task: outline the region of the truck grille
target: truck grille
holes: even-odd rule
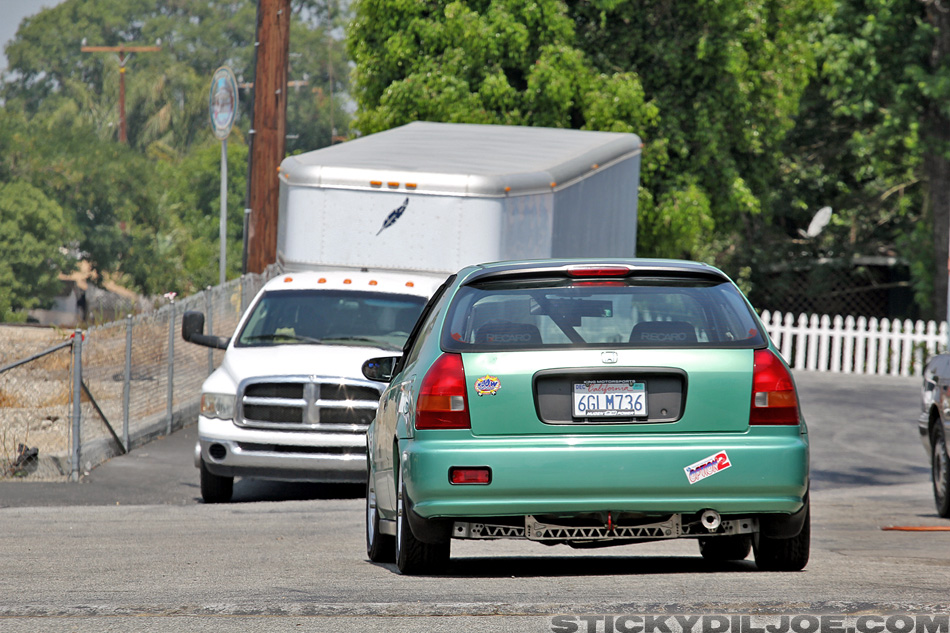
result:
[[[242,427],[278,430],[364,433],[374,418],[382,387],[370,382],[317,377],[289,377],[277,380],[245,381],[240,388],[236,423]]]

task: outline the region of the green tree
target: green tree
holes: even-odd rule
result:
[[[148,273],[150,252],[136,263],[143,269],[142,277],[164,289],[184,293],[192,292],[217,283],[219,278],[220,188],[220,142],[210,138],[179,162],[164,162],[160,164],[160,177],[167,187],[160,201],[160,209],[164,215],[178,219],[175,230],[178,240],[169,239],[155,245],[155,255],[169,258],[173,269],[159,277]],[[228,279],[238,276],[242,269],[244,200],[248,148],[239,135],[233,134],[228,142],[228,169],[226,259]]]
[[[635,72],[660,111],[659,135],[665,142],[668,158],[660,171],[644,175],[644,187],[656,206],[640,219],[646,234],[671,221],[670,208],[691,205],[701,232],[700,239],[680,244],[682,255],[714,260],[728,266],[739,245],[755,243],[769,209],[765,201],[780,158],[779,144],[793,125],[800,98],[815,68],[813,35],[815,19],[831,7],[828,0],[673,0],[569,0],[581,46],[602,70]],[[669,249],[641,248],[641,253],[670,254]]]
[[[49,306],[52,300],[61,290],[60,271],[69,270],[69,261],[65,252],[71,240],[72,228],[62,208],[38,189],[24,182],[0,183],[0,320],[20,320],[12,313],[23,313],[29,309]]]
[[[648,143],[642,170],[645,176],[663,170],[666,142],[654,134],[658,125],[658,111],[653,101],[647,98],[637,74],[623,71],[599,71],[576,45],[574,25],[562,1],[548,0],[526,3],[516,0],[433,2],[421,3],[404,0],[365,0],[354,5],[355,14],[347,33],[349,52],[355,63],[353,90],[359,107],[353,125],[365,135],[417,120],[556,127],[639,133]],[[686,218],[691,214],[703,214],[704,203],[700,200],[695,204],[670,205],[667,211],[676,218],[641,238],[656,241],[658,250],[695,238],[694,224]],[[652,199],[641,194],[641,213],[649,214],[653,208]]]
[[[926,20],[923,3],[894,3],[883,0],[838,0],[833,10],[816,24],[818,72],[803,96],[796,125],[782,144],[782,160],[775,174],[773,192],[768,201],[775,218],[771,233],[760,242],[759,258],[793,262],[797,259],[831,258],[848,264],[856,256],[898,256],[910,262],[917,303],[926,315],[933,315],[934,249],[931,240],[932,219],[927,212],[927,177],[922,159],[924,148],[929,145],[923,123],[928,100],[924,87],[934,80],[929,61],[935,33]],[[817,236],[804,237],[800,234],[817,210],[828,205],[834,211],[829,225]],[[765,301],[773,289],[763,284],[758,288]],[[946,249],[946,232],[941,240]]]
[[[62,207],[78,229],[76,253],[92,262],[96,272],[122,274],[125,282],[145,293],[192,290],[216,281],[220,144],[213,140],[208,119],[209,83],[214,70],[223,64],[233,68],[242,87],[239,116],[229,144],[229,272],[232,276],[240,270],[247,157],[243,139],[250,124],[256,9],[255,0],[196,2],[180,0],[67,0],[24,21],[6,52],[10,67],[0,86],[0,139],[5,151],[0,157],[0,183],[18,179],[33,184]],[[336,0],[296,0],[293,5],[290,80],[307,82],[290,92],[288,132],[296,138],[288,146],[294,151],[314,149],[348,133],[347,89],[348,75],[341,25],[347,16],[346,5]],[[81,45],[161,44],[162,51],[130,55],[126,63],[126,105],[129,146],[117,144],[119,63],[116,54],[80,52]]]
[[[347,39],[356,65],[354,91],[359,106],[354,125],[366,134],[417,119],[566,127],[637,132],[646,140],[639,209],[639,254],[698,257],[729,263],[736,244],[754,241],[771,179],[779,161],[778,145],[793,124],[800,97],[814,69],[813,22],[831,0],[694,1],[573,0],[524,3],[511,0],[418,3],[401,0],[358,1]]]
[[[0,96],[8,106],[32,115],[58,111],[61,118],[68,114],[93,124],[103,138],[117,139],[119,62],[115,53],[81,53],[82,44],[109,46],[161,44],[162,51],[127,55],[126,65],[126,106],[129,143],[143,151],[157,141],[176,153],[186,151],[193,143],[202,141],[208,129],[208,93],[211,76],[217,67],[228,64],[246,89],[252,83],[257,3],[253,0],[198,2],[151,0],[68,0],[25,20],[6,52],[10,66]],[[294,4],[291,46],[291,80],[307,81],[304,91],[290,91],[291,130],[306,141],[330,140],[329,101],[319,95],[346,95],[348,76],[339,26],[348,14],[333,0],[300,0]],[[246,130],[250,124],[251,92],[243,90],[240,101],[242,115],[238,124]],[[347,126],[344,98],[333,99],[335,124],[345,133]]]

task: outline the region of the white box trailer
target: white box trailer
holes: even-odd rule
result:
[[[417,122],[334,146],[286,158],[281,164],[277,260],[284,269],[339,268],[395,269],[448,274],[470,264],[499,260],[554,257],[632,257],[636,256],[637,208],[641,140],[634,134],[529,127]]]

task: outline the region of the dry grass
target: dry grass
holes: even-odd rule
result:
[[[14,466],[21,446],[38,449],[41,455],[65,455],[69,449],[69,379],[70,349],[68,347],[0,374],[0,476],[16,475]],[[69,335],[56,329],[21,326],[1,325],[0,330],[0,366],[4,366],[27,358],[64,342]]]

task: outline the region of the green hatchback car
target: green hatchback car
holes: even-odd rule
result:
[[[450,277],[428,302],[400,357],[373,358],[362,367],[367,378],[388,383],[368,433],[368,482],[366,500],[366,545],[371,561],[394,561],[402,574],[437,573],[449,563],[451,539],[520,539],[584,548],[682,538],[697,539],[701,556],[712,561],[742,560],[753,550],[759,570],[801,570],[809,560],[809,440],[791,373],[743,294],[723,272],[705,264],[672,260],[608,259],[502,262],[469,267]]]

